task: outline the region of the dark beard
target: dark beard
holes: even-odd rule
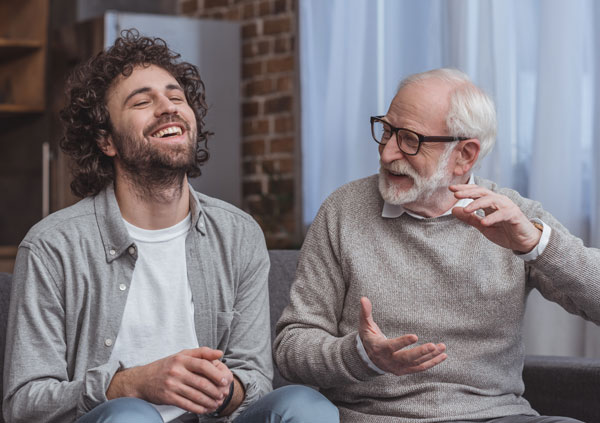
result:
[[[161,200],[168,191],[172,195],[180,195],[187,172],[194,169],[196,159],[195,142],[183,145],[173,145],[166,148],[161,148],[134,137],[129,134],[117,133],[113,131],[113,140],[118,153],[121,165],[124,172],[123,176],[128,180],[139,198]],[[186,125],[186,132],[194,141],[197,135],[189,130],[189,125]]]

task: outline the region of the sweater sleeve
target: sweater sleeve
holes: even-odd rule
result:
[[[558,304],[570,313],[578,315],[600,325],[600,249],[586,247],[582,240],[573,235],[555,218],[541,207],[540,203],[530,200],[522,209],[530,219],[537,218],[541,220],[552,228],[550,238],[542,254],[533,260],[525,262],[529,269],[528,284],[532,287],[538,289],[545,298]]]
[[[4,364],[4,399],[3,406],[4,418],[11,422],[66,422],[73,421],[106,400],[105,392],[114,374],[119,368],[119,363],[110,363],[88,370],[83,380],[73,380],[69,375],[69,365],[66,360],[65,320],[63,292],[56,280],[60,279],[50,263],[44,259],[43,253],[35,253],[32,246],[20,246],[13,278],[7,335],[7,343]]]
[[[534,260],[526,263],[530,266],[529,283],[540,291],[543,296],[549,300],[557,303],[570,313],[575,314],[600,325],[600,250],[593,248],[586,247],[580,239],[575,237],[554,221],[549,224],[554,226],[547,246],[542,254]]]
[[[360,357],[356,345],[356,331],[342,336],[337,329],[342,313],[346,291],[346,282],[341,264],[339,246],[341,231],[336,212],[336,206],[330,199],[324,203],[309,230],[301,251],[295,279],[290,292],[290,303],[284,311],[276,327],[276,338],[274,344],[274,358],[279,370],[284,377],[292,381],[327,388],[371,379],[379,375],[369,368]]]

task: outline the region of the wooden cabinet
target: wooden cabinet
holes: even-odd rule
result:
[[[42,217],[42,145],[47,139],[47,118],[44,113],[46,106],[46,75],[48,8],[48,0],[0,0],[0,261],[2,270],[10,270],[10,262],[18,244],[30,227]]]
[[[47,39],[48,0],[3,0],[0,4],[0,112],[3,118],[16,114],[44,112],[45,107],[45,74]]]

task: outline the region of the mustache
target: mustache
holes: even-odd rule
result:
[[[173,114],[171,115],[165,115],[160,117],[156,122],[151,125],[144,131],[144,135],[147,136],[157,131],[158,128],[163,125],[169,123],[179,123],[183,125],[186,131],[190,131],[191,127],[188,121],[187,121],[178,115]]]
[[[380,169],[399,174],[404,174],[414,178],[418,178],[419,176],[417,172],[407,162],[399,160],[394,161],[387,165],[383,164],[380,159]]]

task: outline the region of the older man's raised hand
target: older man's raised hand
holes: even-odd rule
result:
[[[418,342],[418,336],[410,334],[391,339],[387,339],[373,319],[372,314],[372,305],[368,297],[362,297],[359,328],[359,335],[367,353],[372,362],[383,371],[397,375],[402,375],[424,371],[429,369],[444,361],[447,357],[445,345],[429,343],[411,348],[406,348]]]
[[[523,213],[518,206],[505,196],[474,184],[452,185],[449,188],[458,200],[468,198],[475,200],[465,207],[456,207],[451,211],[455,217],[479,230],[486,238],[500,246],[522,253],[529,253],[539,242],[542,234]],[[474,212],[480,209],[484,211],[485,217],[479,216]]]

